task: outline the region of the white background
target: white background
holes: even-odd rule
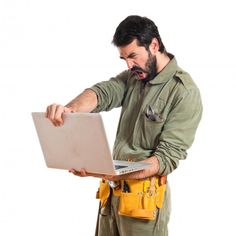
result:
[[[99,180],[91,178],[83,179],[74,176],[65,171],[46,168],[31,117],[31,111],[44,111],[48,105],[54,102],[65,104],[86,88],[99,81],[108,79],[127,67],[119,59],[118,50],[110,43],[117,24],[129,14],[138,14],[153,19],[157,25],[167,50],[175,55],[180,66],[191,74],[201,91],[204,107],[204,114],[196,136],[195,143],[189,151],[188,159],[181,162],[179,167],[169,178],[172,191],[172,212],[169,228],[171,236],[224,235],[236,235],[235,224],[235,157],[235,134],[236,130],[235,119],[236,84],[235,59],[235,10],[233,0],[207,1],[203,0],[193,1],[186,0],[174,1],[136,1],[90,0],[85,1],[69,0],[65,1],[59,0],[0,0],[0,177],[0,235],[6,236],[23,235],[27,236],[50,235],[76,235],[87,236],[94,234],[98,201],[94,198]],[[109,113],[103,113],[111,147],[114,140],[119,113],[119,108]]]

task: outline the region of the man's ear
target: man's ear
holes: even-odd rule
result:
[[[150,51],[154,54],[156,54],[159,50],[159,43],[157,39],[155,38],[153,38],[149,46]]]

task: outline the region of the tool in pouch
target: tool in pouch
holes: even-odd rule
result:
[[[120,197],[119,210],[118,214],[122,215],[137,218],[150,220],[154,220],[156,216],[157,208],[162,208],[166,186],[166,175],[161,177],[152,177],[146,180],[121,180],[119,185],[115,188],[111,189],[107,181],[102,180],[100,183],[100,187],[97,193],[97,198],[99,198],[101,202],[101,207],[105,207],[111,191],[112,190],[114,195]]]

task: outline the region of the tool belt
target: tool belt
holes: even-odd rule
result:
[[[113,195],[120,197],[119,207],[118,211],[119,215],[122,215],[137,218],[143,219],[154,220],[156,217],[157,208],[162,208],[166,187],[166,176],[157,177],[153,177],[143,180],[120,180],[118,186],[111,188],[108,181],[102,180],[100,182],[100,186],[97,193],[97,198],[100,199],[102,208],[105,207],[112,190]]]

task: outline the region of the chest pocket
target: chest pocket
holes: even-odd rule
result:
[[[177,89],[179,82],[174,76],[173,79],[169,79],[169,81],[162,87],[161,92],[157,96],[150,100],[146,101],[146,105],[141,113],[140,118],[140,132],[139,145],[146,149],[155,150],[159,143],[159,139],[162,132],[164,128],[168,114],[174,104],[173,101],[176,95]]]
[[[154,105],[147,105],[141,115],[140,120],[141,128],[139,144],[141,146],[144,148],[151,149],[155,149],[159,142],[159,138],[163,128],[166,119],[164,109],[165,108],[164,101],[159,101],[159,103]]]

